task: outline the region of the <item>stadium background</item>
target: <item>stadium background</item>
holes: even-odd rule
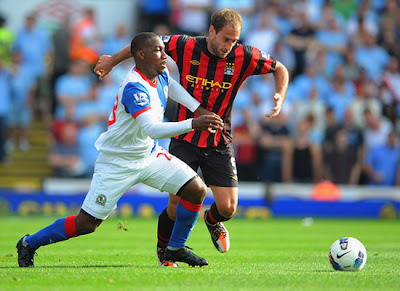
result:
[[[281,117],[268,121],[261,117],[271,108],[273,81],[271,77],[252,77],[239,91],[233,113],[234,139],[240,180],[238,217],[260,218],[277,217],[305,217],[396,218],[400,215],[399,162],[399,124],[400,78],[399,67],[400,7],[398,1],[332,1],[314,0],[292,1],[211,1],[205,0],[145,1],[115,0],[111,1],[13,0],[0,0],[0,14],[5,18],[5,26],[0,28],[0,50],[2,61],[0,81],[1,97],[0,113],[1,127],[9,131],[0,144],[5,150],[0,167],[0,213],[4,215],[66,215],[77,212],[88,188],[93,164],[96,154],[93,142],[104,128],[120,81],[132,64],[129,60],[116,68],[106,80],[99,82],[92,72],[93,59],[80,60],[89,54],[73,54],[68,50],[84,35],[85,45],[82,49],[92,49],[96,55],[112,54],[130,42],[133,33],[150,29],[160,34],[179,33],[206,34],[210,13],[224,7],[234,8],[243,14],[244,22],[241,42],[255,46],[274,56],[288,67],[292,77]],[[124,196],[115,215],[126,216],[154,216],[166,207],[167,195],[137,184]],[[31,113],[32,117],[27,127],[27,139],[12,141],[9,121],[11,108]],[[31,58],[38,57],[41,68],[31,81],[18,82],[17,78],[8,84],[6,77],[16,66],[29,68],[32,62],[25,62],[24,53]],[[15,87],[22,88],[22,92],[32,92],[32,106],[13,104]],[[35,15],[39,38],[22,33],[27,15]],[[72,113],[61,106],[60,98],[80,99]],[[372,181],[370,171],[375,167],[390,178],[382,182]],[[390,130],[397,134],[397,144],[393,147],[386,146]],[[94,21],[82,22],[87,8],[93,9]],[[172,120],[175,106],[171,102],[165,115]],[[22,61],[10,56],[15,51],[22,53]],[[176,77],[176,68],[170,63],[170,72]],[[213,203],[210,192],[204,205]],[[160,141],[167,146],[168,140]]]

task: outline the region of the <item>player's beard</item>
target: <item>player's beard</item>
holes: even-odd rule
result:
[[[229,53],[229,51],[225,53],[224,53],[220,50],[215,42],[211,40],[210,44],[212,51],[213,54],[220,58],[226,58]]]

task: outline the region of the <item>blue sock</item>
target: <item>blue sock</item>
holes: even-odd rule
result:
[[[175,248],[180,248],[185,247],[186,243],[195,224],[199,216],[202,204],[194,204],[185,200],[180,199],[177,206],[176,213],[176,219],[175,223],[168,246]]]
[[[52,224],[32,235],[29,235],[25,240],[27,244],[31,247],[36,249],[42,246],[66,240],[70,239],[69,238],[77,236],[75,226],[75,216],[68,216],[70,217],[62,218],[57,220]]]

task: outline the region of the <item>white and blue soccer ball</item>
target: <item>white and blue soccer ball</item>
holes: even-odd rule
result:
[[[360,241],[355,238],[351,237],[344,237],[335,241],[332,245],[329,251],[329,256],[330,262],[332,266],[335,270],[346,271],[359,271],[364,267],[367,260],[367,254],[366,250],[364,246]]]

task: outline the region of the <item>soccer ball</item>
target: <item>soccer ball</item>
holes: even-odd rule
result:
[[[339,239],[333,243],[329,251],[329,256],[330,262],[332,266],[335,270],[346,271],[357,271],[361,270],[364,266],[367,260],[367,253],[365,248],[363,244],[358,240],[352,237],[345,237]]]

